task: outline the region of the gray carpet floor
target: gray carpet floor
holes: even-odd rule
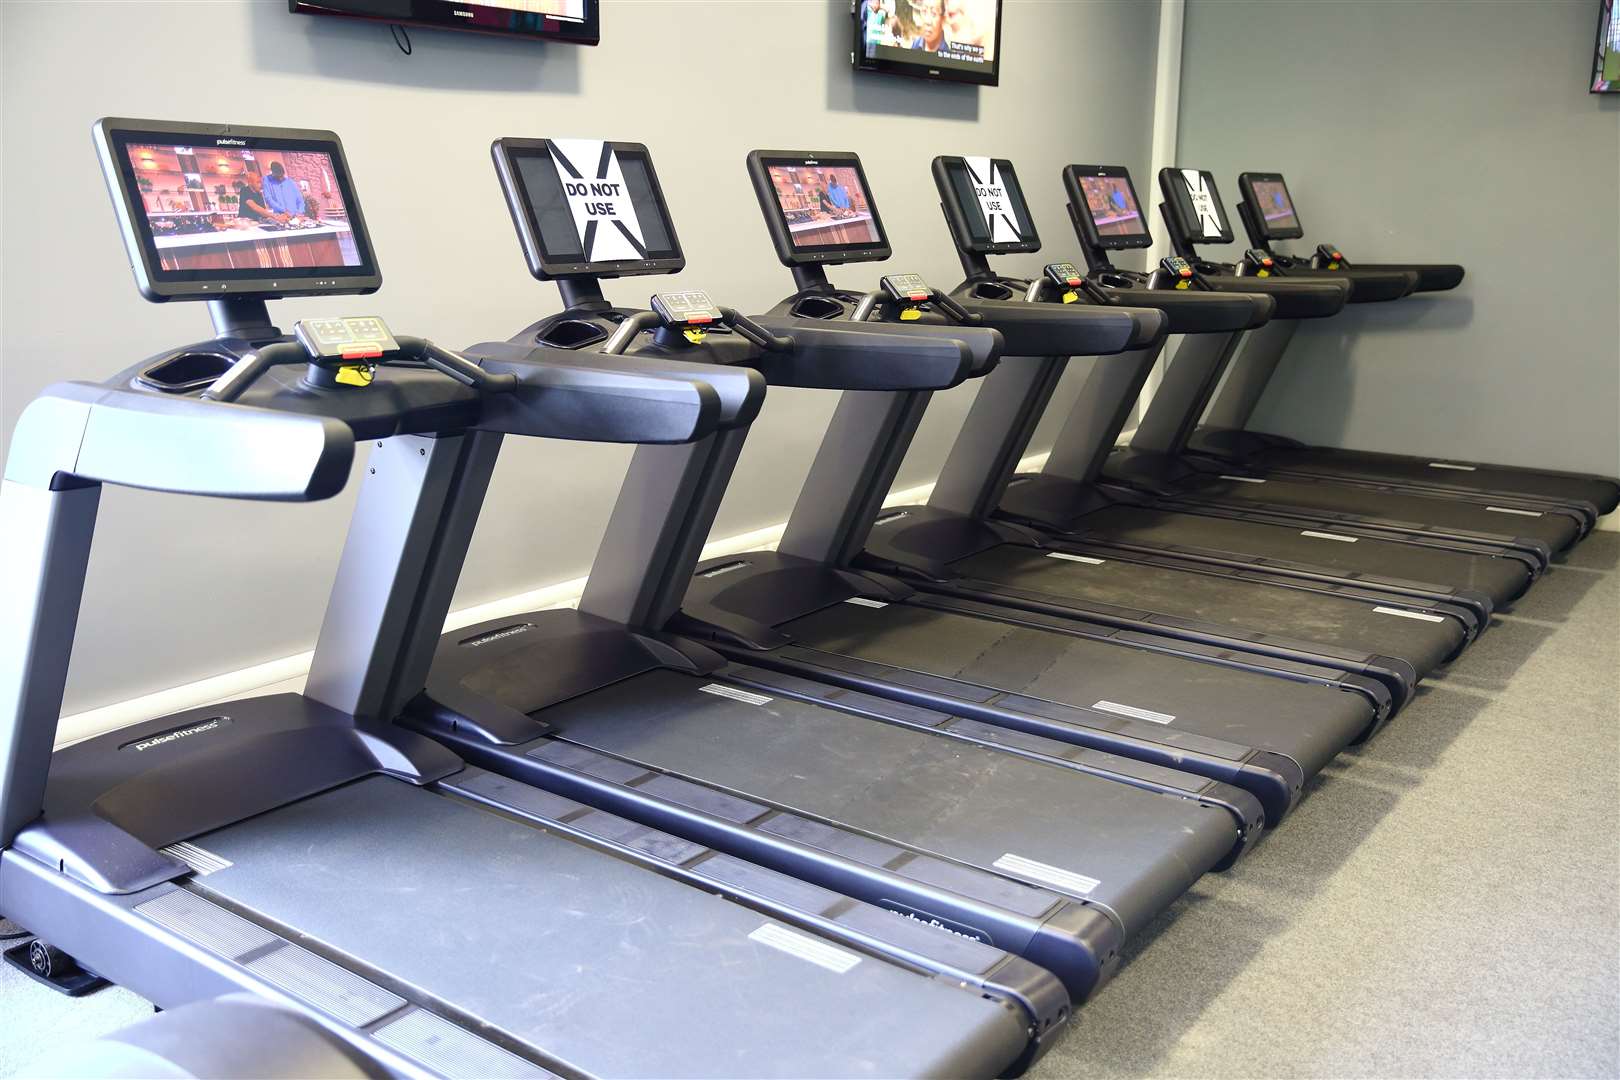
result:
[[[1287,1077],[1614,1077],[1620,1074],[1620,535],[1599,533],[1552,571],[1369,746],[1341,757],[1315,784],[1292,816],[1233,871],[1207,877],[1131,947],[1125,968],[1033,1072],[1037,1078],[1132,1076]],[[41,1052],[149,1016],[149,1006],[120,988],[70,1002],[0,967],[0,1076],[14,1075]]]

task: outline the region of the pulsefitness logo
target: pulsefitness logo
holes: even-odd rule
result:
[[[223,137],[215,139],[216,146],[238,146],[245,147],[247,143],[246,139],[242,139]]]
[[[490,632],[463,640],[460,644],[464,646],[478,647],[527,632],[535,628],[533,624],[524,623],[498,629]]]
[[[192,724],[173,729],[124,744],[120,749],[142,752],[164,746],[189,737],[217,730],[232,722],[228,715],[220,715]]]

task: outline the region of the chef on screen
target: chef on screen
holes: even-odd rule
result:
[[[298,182],[286,176],[284,168],[280,161],[275,161],[270,164],[270,173],[263,181],[265,203],[272,212],[290,217],[299,217],[306,215],[306,203]]]

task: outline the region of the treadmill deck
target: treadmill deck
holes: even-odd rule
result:
[[[515,1042],[544,1049],[556,1067],[602,1076],[772,1076],[984,1073],[1013,1058],[1024,1038],[1008,1007],[827,941],[613,856],[457,799],[381,776],[364,779],[195,838],[192,845],[226,865],[196,880],[198,894],[253,913],[331,958],[361,958],[379,982],[433,1011],[452,1009]],[[367,992],[351,990],[344,1000],[363,1010]]]

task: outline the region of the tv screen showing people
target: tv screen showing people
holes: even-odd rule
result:
[[[1592,93],[1620,93],[1620,4],[1612,0],[1600,0],[1599,21],[1591,88]]]
[[[369,19],[396,25],[421,26],[595,45],[600,39],[599,0],[290,0],[289,8],[295,13]]]
[[[770,164],[767,171],[793,247],[800,250],[827,247],[850,247],[876,245],[882,241],[859,171],[853,166],[817,166]]]
[[[856,67],[937,78],[994,84],[998,77],[998,39],[1001,0],[856,0]]]
[[[163,271],[220,271],[355,267],[363,265],[331,154],[320,151],[131,143],[126,148],[144,221]]]
[[[1087,210],[1099,236],[1143,236],[1149,233],[1128,178],[1123,176],[1091,175],[1079,177],[1079,182],[1086,201]]]
[[[1266,223],[1268,232],[1300,229],[1300,224],[1285,183],[1280,180],[1255,180],[1250,183],[1257,211]]]

